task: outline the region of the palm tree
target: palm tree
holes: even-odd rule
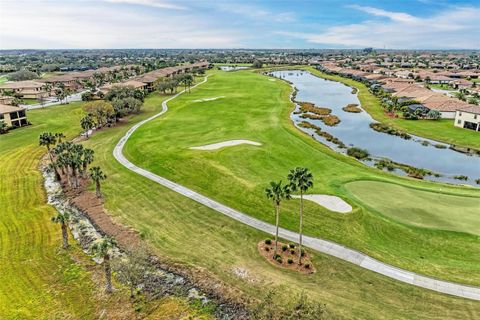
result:
[[[90,169],[90,176],[95,183],[96,185],[96,195],[98,198],[102,198],[101,189],[100,181],[104,180],[108,177],[101,171],[100,167],[93,167],[91,168]]]
[[[57,144],[61,138],[60,135],[63,136],[63,134],[53,134],[50,132],[45,132],[39,135],[39,144],[40,146],[44,146],[47,148],[49,157],[53,168],[54,168],[56,179],[59,180],[60,178],[60,174],[59,174],[55,163],[53,159],[52,153],[52,149],[51,148]]]
[[[91,149],[86,148],[86,149],[83,150],[83,160],[82,167],[83,165],[82,172],[83,173],[85,173],[87,169],[87,166],[93,162],[94,158],[94,151]]]
[[[265,189],[266,197],[272,200],[275,209],[276,221],[275,245],[274,248],[274,260],[277,255],[278,239],[279,223],[280,207],[281,201],[285,199],[287,200],[291,198],[290,194],[290,190],[288,185],[282,186],[282,181],[276,182],[270,182],[270,187]]]
[[[116,244],[115,240],[109,237],[106,237],[100,241],[93,244],[91,248],[92,253],[98,258],[103,260],[104,269],[105,273],[106,283],[105,289],[107,293],[112,293],[111,268],[110,262],[111,256],[111,252],[113,248]]]
[[[85,130],[85,135],[88,140],[89,137],[89,133],[88,135],[89,130],[93,128],[94,124],[94,122],[91,116],[89,115],[86,116],[80,120],[81,127]]]
[[[59,223],[61,226],[63,242],[63,248],[66,249],[69,247],[68,238],[67,224],[70,219],[68,212],[62,213],[59,212],[56,216],[51,219],[53,223]]]
[[[288,179],[290,183],[290,187],[293,192],[299,190],[300,194],[300,214],[299,237],[299,264],[301,264],[302,252],[302,246],[303,224],[303,194],[309,189],[313,186],[313,176],[311,172],[306,168],[298,167],[290,171],[288,175]]]

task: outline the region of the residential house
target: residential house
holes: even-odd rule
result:
[[[472,130],[479,132],[480,130],[480,106],[472,105],[460,109],[456,111],[455,120],[455,126]]]
[[[20,98],[33,99],[37,99],[48,94],[43,90],[44,86],[44,83],[36,81],[32,81],[28,80],[29,81],[8,82],[0,85],[0,92],[13,91],[16,96],[17,94]]]
[[[28,125],[26,114],[26,109],[19,107],[8,105],[0,104],[0,121],[6,123],[7,127],[19,127],[23,126]]]

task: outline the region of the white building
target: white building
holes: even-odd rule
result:
[[[455,126],[472,130],[476,131],[480,131],[480,106],[470,105],[470,106],[460,109],[456,111],[455,120]]]

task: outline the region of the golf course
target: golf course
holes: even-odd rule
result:
[[[298,166],[308,167],[314,176],[314,187],[307,193],[337,196],[353,209],[343,213],[329,210],[312,201],[305,201],[304,235],[330,240],[366,254],[385,263],[430,277],[476,286],[480,286],[480,224],[476,217],[480,203],[480,191],[476,188],[453,186],[401,177],[368,167],[354,159],[331,150],[295,128],[289,116],[294,106],[290,100],[291,86],[283,81],[269,81],[268,77],[249,70],[230,72],[211,70],[207,81],[170,101],[167,112],[140,126],[126,142],[123,154],[134,164],[262,221],[274,224],[275,218],[271,201],[266,198],[264,190],[272,180],[286,180],[289,170]],[[362,319],[443,319],[480,317],[480,305],[477,301],[450,296],[400,282],[333,257],[310,250],[316,273],[306,275],[275,267],[258,254],[257,243],[270,235],[238,222],[129,170],[113,157],[114,148],[132,126],[162,111],[162,102],[171,97],[154,92],[147,96],[141,113],[129,117],[115,126],[95,133],[82,143],[96,152],[93,165],[100,166],[108,177],[102,186],[107,211],[116,221],[134,229],[164,262],[183,265],[200,278],[218,280],[235,289],[238,295],[261,299],[266,295],[266,288],[273,290],[286,302],[295,294],[303,292],[339,317]],[[123,302],[119,293],[94,303],[99,294],[95,285],[95,268],[77,246],[64,253],[59,248],[61,235],[58,228],[49,221],[55,210],[47,205],[37,164],[46,151],[38,145],[38,135],[45,130],[65,133],[70,140],[80,133],[81,102],[29,112],[33,126],[15,130],[0,138],[1,176],[2,238],[1,257],[10,263],[0,265],[0,276],[4,284],[0,293],[0,313],[10,319],[30,317],[34,311],[46,318],[67,316],[74,319],[95,318],[103,308],[114,308]],[[180,300],[173,299],[163,303],[151,317],[178,310],[197,319],[209,319],[203,311]],[[297,232],[299,199],[282,202],[280,227]]]
[[[168,112],[138,128],[126,143],[124,153],[132,163],[190,188],[222,203],[270,223],[274,220],[271,204],[265,197],[263,190],[270,180],[285,179],[290,168],[300,165],[310,168],[315,176],[313,194],[330,194],[339,196],[353,206],[353,212],[346,214],[332,212],[312,202],[305,202],[305,234],[336,241],[393,265],[425,275],[466,284],[479,285],[478,226],[463,223],[461,219],[451,222],[455,227],[440,223],[450,208],[447,201],[431,203],[412,198],[412,193],[459,199],[467,215],[472,215],[479,200],[478,190],[444,185],[397,177],[365,166],[353,159],[335,153],[294,128],[288,117],[294,105],[289,102],[290,88],[287,83],[268,81],[268,78],[250,71],[232,72],[213,71],[207,82],[169,102]],[[287,290],[292,286],[305,290],[333,309],[349,317],[372,318],[393,317],[408,318],[413,314],[425,316],[449,314],[463,311],[478,312],[476,302],[451,297],[403,284],[322,254],[315,254],[314,261],[318,272],[307,277],[274,268],[258,256],[255,244],[266,236],[128,170],[113,159],[113,148],[129,128],[120,126],[98,133],[84,144],[99,154],[95,163],[103,167],[110,178],[104,189],[107,210],[123,223],[137,229],[144,239],[154,245],[160,257],[201,270],[258,297],[262,295],[262,287],[267,284]],[[410,201],[408,215],[397,212],[382,212],[382,204],[363,197],[380,184],[400,189],[384,194],[384,203],[391,197],[399,202]],[[281,227],[296,231],[298,200],[292,200],[282,206]],[[137,122],[161,111],[162,96],[152,94],[146,99],[143,113],[133,118]],[[241,144],[208,150],[190,149],[232,140],[249,140],[262,145]],[[375,306],[369,304],[368,313],[364,308],[365,299],[358,295],[366,290],[375,296]],[[459,302],[461,306],[431,313],[426,310]],[[387,316],[381,306],[392,303],[398,306]],[[412,305],[415,296],[422,296],[423,302]],[[240,268],[249,275],[240,277],[235,273]],[[335,293],[341,287],[342,297]],[[425,211],[438,214],[428,216]],[[191,250],[195,246],[203,250]]]

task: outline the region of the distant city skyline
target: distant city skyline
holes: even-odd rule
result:
[[[61,48],[70,49],[105,48],[288,48],[336,49],[372,47],[382,49],[480,49],[480,6],[478,1],[416,0],[394,1],[342,1],[330,0],[308,1],[254,1],[132,0],[100,0],[96,1],[80,0],[0,0],[0,49],[48,49]]]

